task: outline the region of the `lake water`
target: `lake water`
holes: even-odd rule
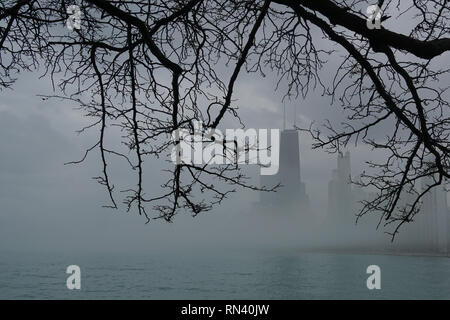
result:
[[[344,254],[310,253],[299,252],[294,250],[262,251],[231,253],[224,250],[223,252],[203,253],[148,253],[144,255],[130,254],[81,254],[77,255],[59,254],[34,254],[0,253],[0,299],[6,299],[382,299],[450,299],[450,259],[443,257],[426,257]],[[66,285],[66,267],[72,264],[80,265],[81,271],[81,290],[67,290]],[[366,286],[366,267],[375,264],[381,268],[381,290],[368,290]]]

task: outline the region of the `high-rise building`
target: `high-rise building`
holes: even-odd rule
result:
[[[328,215],[330,219],[340,221],[344,223],[348,222],[350,218],[354,219],[354,198],[352,194],[351,179],[351,163],[349,150],[344,154],[341,152],[338,153],[337,162],[337,168],[332,171],[332,177],[328,185]]]
[[[303,212],[307,211],[309,207],[309,199],[306,193],[305,185],[301,179],[300,161],[299,140],[299,135],[297,130],[293,129],[287,129],[280,132],[280,150],[279,169],[277,174],[270,176],[260,176],[260,181],[262,186],[270,187],[281,183],[280,188],[275,192],[261,192],[260,197],[260,203],[264,205],[269,205],[274,207],[283,208],[296,213],[300,211]]]
[[[404,225],[401,230],[399,236],[399,245],[408,251],[417,252],[427,252],[444,253],[450,251],[449,230],[449,212],[447,202],[447,195],[443,186],[435,186],[423,196],[420,211],[415,214],[412,222]],[[401,201],[401,205],[411,205],[416,199],[417,195],[409,195],[402,195]],[[420,191],[427,189],[431,184],[435,184],[432,176],[422,178]]]
[[[420,211],[414,216],[412,222],[403,225],[394,242],[378,241],[377,237],[373,237],[373,248],[392,250],[408,252],[433,253],[450,253],[450,214],[447,201],[447,193],[442,184],[433,188],[425,194],[422,200]],[[336,226],[341,225],[349,229],[355,221],[355,216],[361,209],[360,201],[368,201],[375,196],[351,184],[351,167],[350,154],[348,151],[344,154],[339,151],[337,159],[337,168],[332,171],[332,177],[328,185],[328,221]],[[397,208],[408,207],[416,200],[417,195],[435,182],[434,177],[430,176],[422,179],[420,190],[411,190],[403,192]],[[375,212],[369,220],[364,219],[375,226],[379,223],[380,215]],[[369,237],[364,234],[364,241]]]
[[[446,192],[441,184],[433,188],[424,195],[422,206],[419,215],[420,216],[417,220],[420,227],[421,239],[423,242],[425,248],[431,251],[445,252],[449,251],[447,247],[448,243],[447,235],[448,231],[447,226],[448,215],[447,198]],[[431,176],[422,179],[422,190],[425,190],[430,185],[434,184],[434,180]]]

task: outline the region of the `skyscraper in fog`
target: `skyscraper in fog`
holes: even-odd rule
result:
[[[341,152],[338,153],[337,162],[337,168],[332,171],[332,177],[328,185],[328,216],[334,220],[338,220],[344,222],[348,222],[350,218],[354,219],[353,210],[354,202],[351,185],[351,169],[350,154],[348,150],[345,155]]]
[[[449,211],[447,203],[447,194],[443,186],[436,186],[427,192],[422,199],[420,210],[417,214],[415,214],[411,223],[405,224],[399,235],[401,247],[406,248],[407,251],[420,252],[437,252],[441,253],[450,252],[450,243],[449,230],[450,224]],[[429,185],[434,183],[433,177],[422,178],[420,192],[426,189]],[[416,199],[417,195],[409,195],[407,194],[402,196],[402,205],[407,204],[412,204]]]
[[[447,196],[443,186],[436,186],[424,195],[423,202],[421,209],[416,220],[419,226],[422,241],[425,248],[429,250],[443,252],[447,252],[448,248],[448,228],[447,230],[448,217]],[[422,179],[422,189],[425,190],[430,185],[434,183],[433,177],[427,177]]]
[[[306,193],[305,186],[301,179],[299,142],[299,135],[297,130],[293,129],[282,130],[280,136],[280,154],[279,169],[277,174],[272,176],[260,176],[261,186],[271,187],[279,183],[282,185],[277,192],[261,192],[260,196],[261,204],[287,209],[293,212],[304,211],[308,210],[309,206],[309,199]]]

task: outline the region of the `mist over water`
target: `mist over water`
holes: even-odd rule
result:
[[[75,131],[90,123],[70,103],[38,100],[35,94],[52,91],[32,74],[19,79],[15,92],[3,92],[0,104],[0,201],[0,298],[144,298],[181,298],[185,299],[230,298],[280,299],[319,298],[415,298],[438,299],[450,298],[449,257],[424,257],[425,251],[399,250],[396,245],[413,225],[407,225],[392,245],[383,228],[377,229],[378,218],[376,214],[364,218],[356,225],[354,212],[349,212],[345,223],[337,222],[338,210],[328,210],[328,184],[336,167],[336,156],[312,149],[310,137],[302,134],[299,139],[299,158],[301,177],[310,206],[308,210],[294,212],[289,204],[261,205],[261,198],[267,195],[239,189],[218,207],[194,218],[186,214],[177,215],[172,224],[153,219],[149,224],[134,211],[104,209],[100,207],[108,202],[104,188],[91,179],[100,172],[99,154],[93,154],[82,166],[63,166],[65,162],[79,159],[96,138],[96,132],[76,136]],[[249,128],[283,128],[279,93],[271,95],[273,84],[269,81],[254,82],[252,76],[245,75],[238,82],[237,95],[241,104],[240,115]],[[312,95],[301,102],[289,102],[287,108],[288,128],[292,127],[294,107],[298,108],[297,124],[307,125],[311,119],[320,120],[331,116],[338,122],[341,116],[320,95]],[[163,172],[165,161],[145,161],[144,172],[148,194],[157,194],[166,177]],[[359,174],[367,158],[378,159],[384,155],[366,149],[349,147],[352,158],[352,176]],[[78,264],[82,271],[82,291],[68,291],[65,285],[67,265]],[[129,186],[135,183],[120,161],[112,160],[110,167],[115,184]],[[367,265],[379,265],[382,271],[382,289],[369,291],[366,286]],[[250,165],[244,169],[253,183],[259,184],[258,168]],[[223,127],[235,128],[238,124],[224,121]],[[423,256],[394,256],[390,254],[411,254]],[[116,133],[109,142],[113,143],[120,135]],[[375,135],[383,136],[383,127]]]

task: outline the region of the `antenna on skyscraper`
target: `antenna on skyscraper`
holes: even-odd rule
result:
[[[284,101],[283,104],[283,130],[286,130],[286,106]]]

